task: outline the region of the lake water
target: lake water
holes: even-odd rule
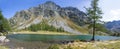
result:
[[[76,40],[87,40],[87,41],[91,40],[92,36],[93,35],[55,35],[41,34],[14,34],[10,35],[7,35],[7,39],[11,40],[9,42],[4,45],[8,47],[11,49],[46,49],[50,46],[56,44],[67,44],[65,43],[70,42]],[[95,36],[95,40],[120,40],[120,37],[106,36]]]
[[[53,41],[67,41],[80,40],[87,40],[88,41],[92,39],[92,35],[55,35],[41,34],[11,34],[13,35],[8,35],[7,38],[9,39],[10,38],[19,40],[24,41],[40,41],[44,42]],[[95,40],[120,40],[120,37],[108,36],[95,36]]]

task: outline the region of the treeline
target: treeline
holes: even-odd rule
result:
[[[60,27],[61,28],[56,28],[54,27],[55,26],[49,25],[43,21],[44,22],[42,22],[38,24],[33,24],[27,28],[24,28],[31,31],[40,31],[38,30],[47,31],[53,31],[60,32],[64,32],[64,29]]]
[[[120,36],[120,33],[116,32],[118,33],[112,33],[109,35],[114,36]]]
[[[11,31],[11,28],[7,19],[3,16],[1,10],[0,12],[0,33],[5,34],[9,32],[7,31]]]

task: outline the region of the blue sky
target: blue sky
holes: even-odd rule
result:
[[[33,7],[43,3],[47,1],[52,1],[61,6],[61,7],[65,7],[70,6],[75,7],[82,11],[85,11],[84,7],[83,9],[84,6],[89,7],[91,0],[0,0],[0,9],[1,9],[3,14],[6,18],[10,18],[14,16],[17,11],[25,10],[31,7]],[[103,18],[100,20],[107,21],[120,20],[120,5],[119,7],[120,3],[120,0],[114,0],[116,1],[110,0],[100,0],[99,2],[99,6],[100,6],[104,14],[103,13]]]
[[[78,7],[78,8],[83,10],[83,8],[82,7],[87,4],[84,4],[89,1],[85,0],[74,0],[76,1],[72,0],[0,0],[0,9],[2,9],[2,11],[3,15],[7,18],[9,18],[15,15],[16,12],[22,10],[28,9],[28,8],[36,6],[43,3],[47,1],[52,1],[61,6],[62,7],[70,6],[77,7]]]

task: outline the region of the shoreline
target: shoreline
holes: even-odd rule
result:
[[[83,42],[83,41],[74,41],[74,42],[70,42],[65,44],[50,44],[50,43],[43,43],[43,42],[26,42],[26,41],[19,41],[19,40],[12,39],[11,41],[5,42],[3,43],[3,45],[0,46],[4,46],[8,48],[15,49],[16,48],[16,49],[32,49],[33,48],[33,49],[36,48],[36,49],[47,49],[49,46],[52,46],[52,45],[59,45],[59,48],[63,49],[62,48],[72,47],[71,48],[78,48],[78,49],[81,48],[84,49],[85,48],[87,49],[87,48],[91,48],[91,49],[98,49],[98,48],[96,48],[96,46],[100,48],[109,48],[109,47],[106,47],[110,45],[111,46],[111,44],[114,44],[112,45],[113,46],[113,45],[116,45],[117,47],[116,49],[118,49],[118,46],[120,46],[120,40],[110,40],[110,41],[95,41],[95,42]],[[115,47],[113,47],[114,49]],[[48,46],[46,47],[46,46]],[[88,47],[89,46],[89,47]],[[111,48],[111,47],[110,47]]]

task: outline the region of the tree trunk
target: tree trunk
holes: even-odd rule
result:
[[[96,21],[94,19],[93,26],[93,35],[91,41],[95,41],[95,25]]]

